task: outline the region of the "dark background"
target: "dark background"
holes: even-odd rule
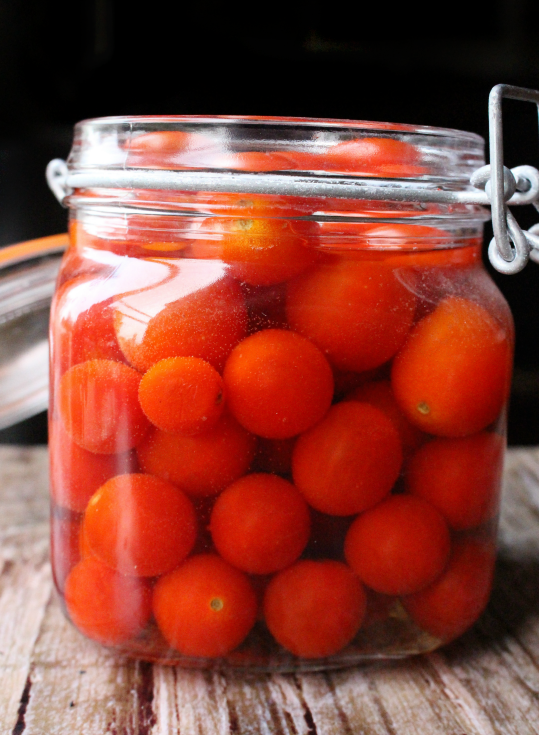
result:
[[[64,5],[32,0],[0,0],[0,245],[65,231],[66,215],[46,186],[43,172],[50,158],[68,156],[74,122],[87,117],[127,114],[251,114],[364,119],[455,127],[488,136],[487,103],[490,87],[501,82],[539,89],[539,2],[535,0],[454,0],[440,5],[417,0],[413,3],[331,4],[294,3],[247,6],[244,12],[233,3],[211,8],[201,3],[147,3],[137,6],[124,0],[79,0]],[[516,368],[508,434],[511,444],[539,443],[539,266],[531,264],[517,276],[494,276],[514,312],[517,329]],[[508,101],[504,108],[506,166],[539,165],[537,112],[533,105]],[[47,440],[44,414],[0,432],[0,442],[39,442]],[[515,210],[521,226],[528,227],[539,219],[532,207]]]

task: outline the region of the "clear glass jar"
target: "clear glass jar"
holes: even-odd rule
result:
[[[492,578],[514,331],[508,307],[481,264],[481,235],[486,212],[477,206],[384,199],[383,188],[419,186],[431,190],[467,190],[470,174],[483,163],[483,139],[454,130],[360,122],[250,118],[110,118],[79,123],[68,165],[72,171],[123,173],[188,172],[200,182],[198,190],[92,186],[69,195],[71,244],[64,258],[52,310],[50,427],[53,572],[67,615],[83,634],[122,653],[164,663],[271,670],[318,669],[429,651],[461,634],[477,619],[487,603]],[[277,173],[281,182],[371,186],[372,199],[267,193]]]

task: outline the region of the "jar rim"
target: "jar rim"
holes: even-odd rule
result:
[[[321,118],[282,116],[228,115],[121,115],[119,116],[106,116],[83,119],[76,124],[75,129],[90,125],[102,125],[149,124],[153,126],[157,124],[170,125],[176,124],[227,125],[235,124],[240,125],[284,126],[282,127],[303,126],[307,128],[318,127],[331,130],[347,129],[354,130],[361,130],[385,133],[389,132],[428,135],[436,135],[470,141],[482,145],[486,142],[484,137],[476,133],[454,128],[415,124],[333,118]]]

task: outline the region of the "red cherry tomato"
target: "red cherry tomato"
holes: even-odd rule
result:
[[[409,495],[394,495],[358,517],[351,526],[345,541],[345,556],[348,563],[361,580],[375,591],[390,595],[410,594],[427,586],[441,575],[448,561],[450,550],[450,538],[448,528],[441,514],[431,505],[422,499]]]
[[[431,634],[447,642],[459,636],[474,623],[487,605],[492,583],[495,558],[495,547],[493,541],[477,538],[467,538],[456,542],[448,565],[443,575],[428,587],[412,595],[403,598],[402,603],[416,624]]]
[[[137,449],[137,453],[141,468],[145,471],[169,481],[176,485],[189,495],[199,497],[215,495],[241,476],[246,473],[254,457],[256,448],[256,437],[248,432],[231,416],[225,412],[213,428],[195,435],[187,436],[166,433],[158,430],[152,430]]]
[[[138,469],[136,456],[133,451],[120,454],[96,454],[80,447],[69,437],[62,425],[62,421],[53,420],[50,425],[50,487],[51,497],[58,506],[80,513],[84,511],[92,495],[108,480],[116,475],[134,472]]]
[[[171,357],[197,357],[205,360],[220,371],[233,347],[245,336],[247,328],[247,312],[240,285],[231,279],[223,278],[224,266],[219,263],[209,263],[193,260],[181,260],[179,265],[170,265],[170,274],[167,280],[154,287],[142,289],[126,296],[116,302],[114,321],[119,344],[129,363],[138,370],[145,372],[160,360]]]
[[[351,400],[370,404],[380,409],[394,424],[400,436],[404,452],[408,454],[419,447],[424,442],[424,436],[420,430],[409,422],[394,398],[390,382],[385,380],[367,382],[356,388],[344,398],[345,402]]]
[[[343,141],[329,148],[325,155],[327,169],[366,175],[380,175],[405,177],[420,175],[425,171],[424,167],[419,165],[421,158],[418,150],[411,144],[397,139],[382,137],[365,137],[347,141]]]
[[[86,450],[100,454],[115,454],[128,451],[141,442],[150,425],[139,404],[138,391],[141,377],[139,373],[122,363],[106,360],[96,359],[75,365],[64,374],[59,385],[59,410],[65,429],[75,443]]]
[[[256,622],[257,606],[256,595],[245,575],[215,555],[204,554],[191,557],[176,570],[160,579],[155,586],[153,598],[153,610],[158,625],[167,642],[183,655],[213,658],[225,655],[240,645]]]
[[[381,501],[390,491],[398,477],[402,462],[402,449],[397,430],[391,421],[378,409],[368,404],[350,401],[332,406],[325,417],[311,429],[298,437],[294,448],[292,465],[294,482],[311,506],[327,514],[345,516],[361,512]]]
[[[499,434],[482,432],[473,436],[451,439],[435,439],[422,447],[414,454],[406,468],[406,487],[409,492],[428,501],[438,509],[452,528],[462,530],[473,528],[493,518],[498,510],[504,447],[505,441]]]
[[[330,406],[333,394],[333,379],[330,366],[321,351],[307,339],[293,332],[283,330],[270,329],[255,333],[240,343],[232,352],[227,362],[223,373],[229,410],[245,428],[265,438],[282,439],[292,437],[312,426],[322,418]]]
[[[366,601],[365,593],[359,581],[345,564],[335,561],[318,561],[302,560],[274,576],[267,587],[264,598],[264,614],[266,623],[273,637],[285,648],[295,655],[307,658],[316,658],[333,655],[348,645],[360,628],[365,613]]]
[[[413,322],[415,307],[415,296],[398,278],[395,271],[381,263],[353,260],[342,257],[329,263],[320,265],[300,276],[289,284],[287,303],[288,320],[291,327],[313,341],[327,356],[331,363],[339,369],[361,372],[380,366],[392,357],[403,344]]]
[[[253,286],[268,286],[286,281],[306,270],[317,261],[317,253],[313,246],[317,233],[317,224],[307,221],[272,218],[246,218],[214,217],[205,219],[199,225],[199,239],[194,241],[191,246],[191,255],[196,258],[219,258],[230,265],[230,273],[238,280]]]
[[[483,307],[470,300],[458,297],[449,297],[440,302],[436,310],[419,322],[412,331],[406,343],[394,360],[391,379],[395,396],[402,409],[412,423],[426,432],[447,437],[465,436],[480,431],[496,420],[509,394],[511,371],[512,343],[506,329]]]
[[[306,502],[293,485],[280,477],[259,473],[255,473],[241,478],[224,490],[217,499],[211,515],[210,528],[215,547],[223,558],[237,568],[253,574],[267,574],[280,570],[294,562],[303,551],[309,538],[310,518]]]
[[[137,576],[157,576],[171,571],[187,556],[194,546],[196,535],[196,525],[195,512],[191,502],[177,487],[159,478],[143,474],[120,475],[105,483],[91,499],[86,510],[84,521],[85,538],[91,551],[104,563],[122,573]]]
[[[120,574],[94,558],[87,558],[80,562],[71,572],[65,585],[65,600],[68,613],[75,626],[87,636],[105,645],[119,645],[128,641],[138,635],[146,625],[151,615],[151,589],[149,583],[145,580]]]

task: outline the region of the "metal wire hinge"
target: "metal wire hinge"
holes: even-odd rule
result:
[[[522,270],[530,258],[539,264],[539,224],[534,226],[528,231],[522,231],[507,204],[533,204],[539,211],[539,171],[534,167],[525,165],[508,170],[503,163],[503,144],[502,101],[504,97],[519,100],[533,102],[539,107],[539,91],[500,84],[492,89],[489,98],[489,127],[490,165],[478,169],[471,177],[471,184],[477,188],[484,190],[490,199],[494,236],[489,245],[488,252],[490,261],[494,268],[502,273],[513,274]]]
[[[489,259],[496,270],[506,274],[513,274],[522,270],[530,258],[539,264],[539,223],[526,232],[521,229],[507,205],[532,204],[539,212],[539,170],[526,164],[509,170],[503,164],[502,98],[534,102],[539,107],[539,91],[500,84],[491,89],[489,100],[490,164],[475,171],[470,180],[476,191],[445,191],[419,182],[385,181],[373,186],[369,181],[333,178],[326,180],[303,175],[242,173],[231,171],[119,169],[115,170],[97,169],[70,171],[65,161],[56,158],[48,164],[46,175],[49,186],[61,204],[75,189],[94,188],[158,189],[171,190],[254,193],[311,197],[332,197],[350,199],[385,200],[407,202],[491,205],[494,235],[488,247]]]

